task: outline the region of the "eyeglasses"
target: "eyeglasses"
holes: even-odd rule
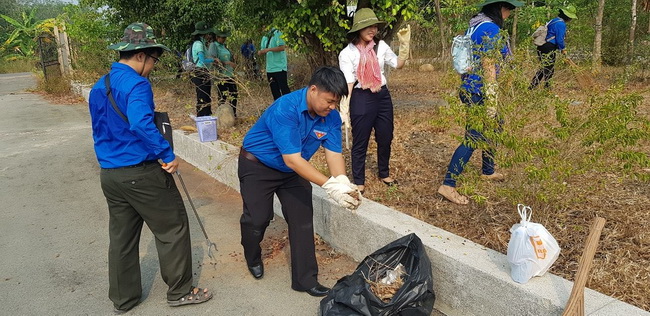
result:
[[[158,57],[155,57],[151,55],[146,54],[146,56],[150,57],[154,59],[154,65],[158,63],[160,60]]]

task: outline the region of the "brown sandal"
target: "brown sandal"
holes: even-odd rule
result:
[[[189,293],[177,300],[167,300],[169,306],[174,307],[192,304],[198,304],[203,303],[209,300],[214,296],[208,289],[195,288],[191,288],[193,289]]]

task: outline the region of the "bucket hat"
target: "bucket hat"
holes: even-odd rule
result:
[[[477,6],[482,7],[489,4],[500,2],[505,2],[510,4],[516,7],[520,7],[524,5],[524,3],[520,1],[514,0],[485,0],[484,2],[477,5]]]
[[[231,36],[231,32],[229,28],[225,27],[221,27],[223,28],[216,29],[214,32],[216,37],[227,37]]]
[[[204,34],[213,33],[214,31],[213,29],[209,27],[207,23],[203,21],[198,21],[200,22],[195,23],[195,30],[192,34],[191,32],[191,36],[199,34],[203,35]]]
[[[383,28],[387,23],[383,21],[378,20],[375,14],[371,9],[367,8],[362,8],[355,12],[353,20],[353,24],[348,34],[352,33],[373,25],[378,25],[378,28]]]
[[[123,38],[122,36],[121,42],[116,43],[108,46],[108,49],[119,51],[129,51],[153,47],[160,47],[167,51],[171,50],[164,45],[157,43],[153,30],[150,26],[144,23],[133,23],[125,28]]]
[[[568,17],[572,19],[576,19],[577,17],[576,13],[576,9],[574,5],[568,5],[568,6],[561,8],[562,13]]]

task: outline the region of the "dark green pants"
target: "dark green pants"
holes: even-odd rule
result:
[[[144,221],[154,234],[162,278],[169,287],[167,294],[167,300],[176,300],[188,293],[192,286],[191,245],[187,215],[182,198],[171,174],[165,172],[156,161],[141,166],[112,169],[102,169],[100,176],[102,189],[107,200],[109,211],[109,297],[117,309],[129,309],[138,304],[142,294],[139,248],[139,244],[142,227]]]

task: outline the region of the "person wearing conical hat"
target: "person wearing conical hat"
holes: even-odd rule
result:
[[[192,258],[189,227],[185,207],[172,175],[178,167],[179,163],[168,141],[164,139],[154,124],[154,102],[151,84],[147,78],[167,47],[157,42],[152,28],[145,23],[133,23],[126,28],[121,41],[108,47],[119,52],[119,61],[112,64],[110,73],[100,78],[90,91],[89,104],[95,151],[100,167],[100,183],[108,205],[109,219],[109,248],[108,252],[109,298],[113,303],[115,314],[122,314],[134,308],[142,298],[139,244],[142,227],[145,222],[155,236],[162,278],[168,286],[167,301],[171,307],[205,302],[213,297],[209,290],[193,287]]]
[[[212,101],[211,97],[212,79],[210,69],[215,60],[208,57],[207,50],[209,44],[210,34],[214,32],[205,21],[200,21],[195,24],[195,30],[192,34],[192,55],[193,61],[196,66],[191,73],[191,81],[195,87],[197,99],[196,104],[197,116],[208,116],[212,115],[211,103]]]
[[[550,89],[550,81],[554,73],[554,68],[558,50],[561,54],[566,54],[565,40],[566,30],[566,23],[568,23],[572,20],[577,18],[576,9],[574,5],[569,5],[560,9],[559,10],[558,16],[551,20],[547,24],[547,32],[545,44],[537,47],[537,55],[542,65],[541,69],[537,71],[531,82],[530,89],[534,89],[536,87],[543,81],[545,82],[545,87]]]
[[[493,129],[493,133],[499,131],[501,123],[498,113],[498,102],[497,95],[498,87],[497,78],[499,65],[506,61],[511,54],[506,34],[503,30],[504,22],[513,12],[516,8],[522,6],[523,2],[515,0],[485,0],[479,4],[481,8],[480,12],[471,18],[466,34],[470,35],[472,43],[473,67],[469,72],[461,75],[461,85],[459,95],[461,101],[468,109],[473,108],[479,111],[468,111],[468,117],[464,139],[462,143],[458,146],[450,160],[442,185],[438,189],[438,193],[448,200],[454,203],[464,205],[469,203],[468,197],[460,194],[456,189],[457,180],[476,149],[482,149],[482,179],[489,181],[503,180],[504,175],[495,171],[495,142],[485,135],[489,129]],[[479,113],[477,116],[471,113]]]
[[[231,31],[227,28],[223,27],[216,30],[211,34],[215,36],[215,40],[209,45],[208,54],[211,58],[220,61],[219,72],[219,77],[215,79],[219,95],[219,105],[227,105],[232,107],[234,116],[237,117],[237,110],[238,88],[234,76],[234,68],[236,65],[233,61],[234,57],[226,45],[226,38],[231,36]]]
[[[352,127],[352,142],[351,155],[353,183],[357,185],[362,193],[365,188],[365,166],[367,151],[371,133],[374,128],[377,147],[377,153],[378,175],[381,182],[388,186],[394,186],[399,183],[389,174],[389,164],[394,125],[393,116],[393,105],[384,73],[384,66],[388,65],[397,69],[402,68],[409,56],[410,26],[401,30],[397,34],[400,41],[399,56],[394,53],[388,44],[378,38],[379,31],[386,25],[385,21],[380,21],[372,10],[368,8],[361,8],[354,14],[352,27],[347,34],[349,44],[338,54],[339,66],[345,75],[350,93],[341,103],[342,117],[344,124]]]

